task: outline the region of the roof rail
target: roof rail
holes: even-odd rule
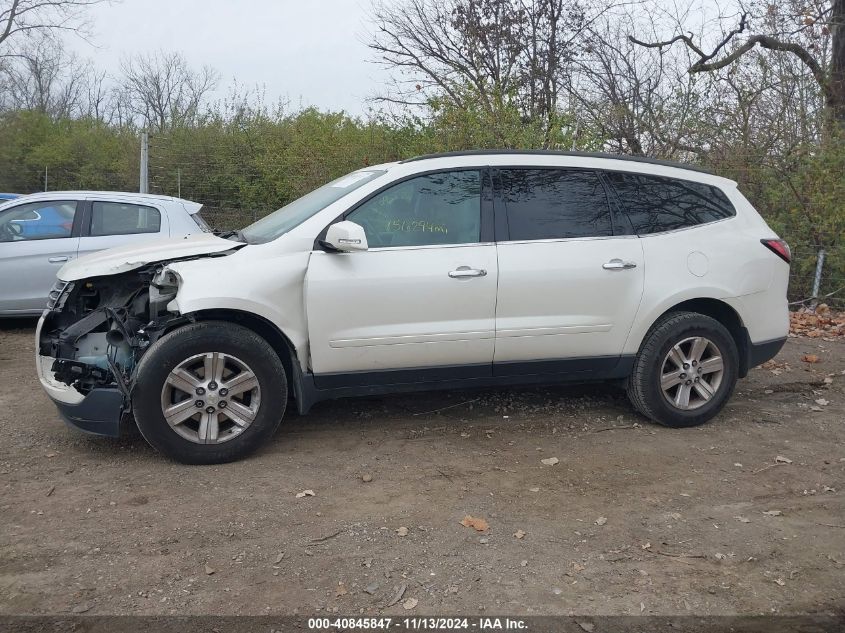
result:
[[[401,164],[436,158],[458,157],[465,156],[508,155],[529,155],[566,156],[620,160],[659,165],[683,169],[714,175],[711,171],[688,164],[678,162],[639,156],[620,155],[598,152],[587,152],[552,150],[509,150],[477,150],[455,151],[422,155],[400,161]]]

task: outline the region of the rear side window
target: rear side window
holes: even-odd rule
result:
[[[123,235],[145,233],[159,233],[161,226],[161,215],[159,210],[149,206],[126,203],[94,201],[92,205],[91,227],[90,236]]]
[[[663,232],[686,228],[735,216],[735,209],[724,193],[718,188],[707,184],[684,180],[620,172],[608,172],[607,176],[617,194],[633,226],[634,232],[639,235]]]
[[[505,169],[499,171],[502,194],[506,207],[510,240],[532,240],[608,236],[613,234],[610,210],[604,188],[597,174],[587,171],[555,169]]]

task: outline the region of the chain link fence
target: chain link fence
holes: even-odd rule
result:
[[[823,249],[800,245],[792,247],[792,262],[790,270],[789,299],[791,305],[794,309],[800,306],[811,306],[822,303],[839,310],[845,310],[845,247],[841,246]]]

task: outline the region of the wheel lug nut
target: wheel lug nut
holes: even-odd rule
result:
[[[685,373],[681,373],[679,377],[682,379],[685,379],[687,376],[687,374]]]
[[[205,394],[205,389],[202,387],[198,387],[196,390],[196,394],[198,395],[202,395]]]
[[[687,385],[691,385],[692,384],[692,380],[687,380],[685,384]]]
[[[220,397],[221,396],[225,396],[228,395],[228,389],[224,388],[221,388],[219,392]]]
[[[195,402],[195,406],[198,408],[202,408],[204,406],[204,402],[201,400],[196,400]]]
[[[218,405],[220,409],[221,408],[226,408],[227,404],[227,402],[225,401],[220,401]]]
[[[697,366],[698,362],[694,360],[693,362],[692,360],[692,364],[694,367]]]
[[[208,388],[211,390],[215,390],[217,387],[217,383],[212,381],[212,382],[209,383]]]
[[[690,366],[689,363],[683,363],[683,368],[685,369],[689,369]]]
[[[206,408],[206,412],[210,414],[213,413],[214,413],[215,409],[213,406],[210,406]]]

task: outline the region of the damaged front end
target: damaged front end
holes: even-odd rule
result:
[[[177,295],[179,279],[166,265],[159,263],[116,275],[96,277],[70,282],[58,282],[50,294],[47,308],[39,323],[37,335],[37,368],[42,384],[59,409],[62,416],[69,424],[87,432],[115,437],[119,435],[123,421],[131,411],[131,394],[138,362],[147,349],[167,330],[188,320],[177,313],[169,312],[166,307]]]

